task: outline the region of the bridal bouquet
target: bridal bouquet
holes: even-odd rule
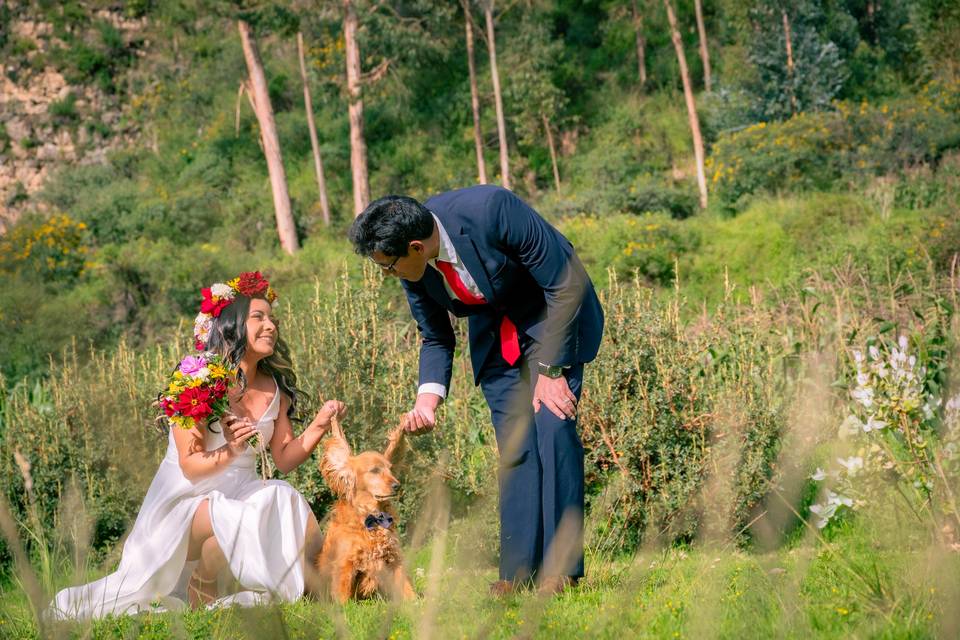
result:
[[[204,352],[199,355],[184,357],[170,377],[166,390],[159,395],[158,403],[168,421],[175,426],[186,429],[207,425],[222,418],[228,413],[229,405],[227,390],[236,378],[237,370],[229,367],[224,358],[212,352]],[[248,441],[260,457],[262,478],[271,477],[273,470],[263,438],[259,432]]]
[[[227,391],[237,372],[229,367],[221,356],[207,352],[196,356],[188,356],[181,361],[169,379],[166,390],[160,394],[159,405],[171,424],[184,429],[199,427],[220,419],[227,411],[229,406]]]

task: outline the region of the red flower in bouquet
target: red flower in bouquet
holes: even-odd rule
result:
[[[200,387],[188,388],[183,391],[180,396],[177,403],[176,408],[181,415],[192,418],[197,422],[201,421],[212,413],[211,400],[212,401],[210,388]]]
[[[203,288],[201,291],[203,298],[201,305],[201,312],[209,314],[217,318],[223,309],[231,304],[232,300],[228,298],[219,298],[213,295],[210,288]]]
[[[177,410],[175,406],[175,403],[164,397],[160,401],[160,406],[163,411],[168,418],[174,416]]]
[[[183,359],[169,378],[166,390],[159,395],[157,403],[163,414],[164,419],[170,424],[186,429],[203,426],[212,421],[220,419],[228,409],[229,403],[227,392],[237,373],[237,369],[230,367],[222,356],[206,352],[197,356],[188,356]]]

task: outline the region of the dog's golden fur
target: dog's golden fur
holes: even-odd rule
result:
[[[324,444],[324,452],[320,466],[324,480],[337,496],[321,551],[316,557],[314,564],[321,581],[321,589],[341,604],[351,598],[366,598],[378,593],[390,598],[407,599],[415,597],[415,593],[403,566],[400,543],[396,531],[396,515],[390,504],[400,484],[391,472],[391,462],[402,444],[403,429],[399,427],[390,433],[388,445],[383,454],[370,451],[353,456],[338,422],[333,421],[331,435]],[[365,525],[366,517],[380,513],[389,514],[395,524],[386,528],[376,525],[368,529]]]

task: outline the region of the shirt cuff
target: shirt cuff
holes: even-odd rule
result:
[[[431,393],[439,396],[445,399],[447,390],[445,385],[437,383],[424,383],[419,386],[418,391],[418,395],[425,393]]]

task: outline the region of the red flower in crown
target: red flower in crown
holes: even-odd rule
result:
[[[254,297],[266,294],[269,288],[269,283],[262,275],[259,271],[254,272],[244,272],[239,275],[235,289],[242,295],[249,297]]]
[[[214,299],[210,288],[203,288],[201,291],[203,298],[201,305],[201,312],[209,314],[215,317],[218,317],[223,309],[231,304],[232,300],[230,299]]]

